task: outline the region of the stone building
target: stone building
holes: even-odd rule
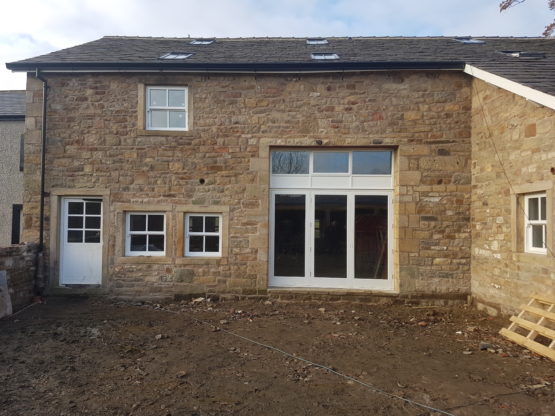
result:
[[[23,195],[23,165],[22,138],[25,128],[25,91],[0,91],[0,247],[19,243],[21,234],[21,218]]]
[[[471,293],[479,305],[494,311],[511,312],[532,293],[554,294],[553,225],[555,70],[555,40],[535,38],[288,38],[219,39],[107,37],[93,42],[7,65],[12,70],[28,72],[24,224],[24,240],[39,241],[42,220],[50,289],[99,291],[125,297],[160,297],[205,293],[269,294],[273,296],[384,297],[465,300]],[[46,121],[45,209],[41,220],[41,128]],[[46,120],[42,115],[43,86],[47,84]]]

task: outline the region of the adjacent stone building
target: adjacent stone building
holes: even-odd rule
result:
[[[29,72],[26,144],[24,239],[37,242],[42,220],[50,288],[97,291],[128,297],[166,297],[185,294],[224,293],[319,296],[378,296],[464,300],[472,293],[480,305],[507,313],[533,292],[553,293],[553,213],[552,196],[555,149],[553,143],[554,39],[456,38],[179,39],[106,37],[94,42],[8,65],[10,69]],[[47,82],[45,214],[40,216],[40,161],[43,89]]]
[[[25,128],[25,91],[0,91],[0,247],[20,243],[21,229],[21,217],[23,197],[23,169],[22,138]]]

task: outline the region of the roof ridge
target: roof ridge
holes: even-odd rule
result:
[[[318,35],[296,36],[255,36],[235,37],[199,36],[192,36],[190,35],[181,37],[147,36],[111,35],[106,35],[101,38],[110,39],[132,39],[155,40],[179,40],[202,39],[231,40],[235,41],[244,40],[304,40],[310,38],[343,39],[451,39],[465,37],[488,39],[520,39],[555,40],[555,38],[549,38],[537,36],[507,36],[485,35],[441,35],[419,36],[405,36],[401,35],[385,36],[334,36]]]

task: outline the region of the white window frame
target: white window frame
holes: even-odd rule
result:
[[[127,212],[125,216],[125,256],[165,256],[167,248],[166,217],[165,212],[142,212],[134,211],[132,212]],[[164,251],[131,251],[131,235],[162,235],[164,238]],[[148,216],[153,215],[163,215],[163,231],[150,231],[146,230],[142,231],[130,231],[130,217],[133,215],[147,215],[147,225],[148,223]]]
[[[272,150],[270,157],[270,187],[276,189],[306,188],[345,189],[393,189],[393,173],[395,168],[394,164],[393,149],[386,148],[366,149],[352,149],[344,150],[340,149],[328,150],[311,150],[291,148],[277,148]],[[391,154],[390,168],[390,173],[374,174],[358,174],[353,173],[353,152],[388,152]],[[308,172],[299,174],[279,173],[272,173],[273,169],[272,164],[272,153],[282,151],[307,152],[309,157],[308,164]],[[314,172],[314,154],[323,152],[337,153],[349,153],[348,172]]]
[[[546,210],[547,208],[547,193],[536,193],[534,194],[525,195],[524,202],[525,215],[524,220],[525,252],[539,254],[547,254],[546,242],[547,240],[547,212],[542,212],[541,198],[546,199]],[[533,240],[532,227],[534,225],[539,225],[543,227],[543,248],[533,246],[532,244]],[[538,220],[530,220],[529,201],[532,199],[538,199]],[[542,215],[546,219],[541,219]]]
[[[185,257],[222,257],[222,235],[223,223],[222,214],[216,213],[187,213],[185,216],[184,226],[185,242]],[[209,236],[217,236],[219,239],[218,252],[208,252],[204,251],[200,252],[191,252],[189,249],[190,236],[200,236],[204,237]],[[192,217],[203,217],[203,225],[205,222],[205,217],[214,217],[218,218],[218,232],[208,232],[204,231],[200,232],[189,232],[189,219]]]
[[[188,131],[189,125],[188,118],[189,114],[188,109],[188,87],[178,86],[148,86],[146,89],[145,105],[146,123],[146,130],[165,131]],[[150,103],[151,90],[166,90],[166,96],[169,97],[169,90],[174,90],[183,91],[185,96],[185,102],[183,107],[178,107],[166,105],[167,106],[151,106]],[[169,115],[171,111],[184,111],[185,115],[185,127],[183,128],[169,127]],[[151,127],[151,114],[152,110],[157,110],[166,111],[167,127]]]
[[[393,205],[395,161],[394,148],[341,148],[330,150],[311,150],[299,148],[284,148],[273,148],[270,153],[270,207],[269,252],[269,287],[300,287],[323,288],[358,289],[386,291],[395,291],[393,255],[394,244],[393,225],[394,212]],[[347,278],[339,278],[319,277],[315,276],[314,254],[315,228],[315,198],[319,195],[343,195],[347,197]],[[387,224],[387,279],[364,279],[355,277],[355,197],[366,196],[386,196],[388,213]],[[305,276],[288,277],[274,275],[275,237],[275,197],[280,194],[289,195],[305,195]],[[353,174],[353,153],[365,151],[372,152],[388,152],[391,156],[389,174]],[[305,151],[309,153],[308,173],[298,174],[272,173],[272,153],[278,151]],[[314,173],[314,154],[321,152],[349,152],[348,172],[338,173]]]

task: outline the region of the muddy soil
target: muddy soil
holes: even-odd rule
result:
[[[488,317],[468,307],[447,308],[335,303],[278,303],[266,301],[215,301],[199,300],[163,305],[138,302],[133,303],[94,298],[51,298],[44,304],[38,304],[0,322],[0,415],[340,415],[555,415],[555,363],[535,355],[502,339],[496,332],[508,321]],[[236,335],[247,338],[275,349],[251,342]],[[314,364],[330,367],[330,371]]]

